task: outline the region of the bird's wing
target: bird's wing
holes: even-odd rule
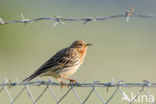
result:
[[[75,50],[71,48],[72,49],[66,48],[58,52],[52,57],[44,64],[34,73],[36,73],[40,74],[46,72],[50,70],[51,71],[55,71],[55,70],[63,68],[70,67],[74,64],[79,61],[79,54]]]
[[[50,70],[52,72],[54,72],[58,70],[58,69],[62,69],[68,67],[72,67],[74,65],[78,64],[78,63],[80,60],[78,52],[74,49],[70,48],[65,48],[58,52],[46,62],[37,70],[31,75],[25,79],[24,78],[23,82],[25,81],[29,81],[38,76],[49,71]]]

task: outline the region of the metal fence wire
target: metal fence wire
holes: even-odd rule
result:
[[[127,23],[128,22],[130,17],[146,18],[156,18],[156,15],[150,14],[139,14],[134,12],[134,8],[132,7],[131,6],[130,10],[129,10],[122,14],[112,15],[113,16],[99,17],[95,17],[79,18],[64,18],[59,16],[47,17],[41,17],[33,19],[29,19],[24,17],[22,13],[21,16],[22,19],[21,20],[5,21],[3,20],[5,19],[0,18],[0,25],[2,25],[14,23],[24,23],[24,24],[37,22],[42,20],[46,20],[55,21],[55,23],[51,26],[55,27],[58,23],[65,25],[66,25],[65,21],[75,22],[76,21],[83,21],[84,24],[87,24],[88,22],[95,21],[101,21],[110,19],[121,18],[126,18]]]
[[[128,104],[131,104],[136,103],[137,98],[143,93],[145,94],[144,97],[147,96],[147,99],[145,100],[149,99],[150,101],[149,103],[155,104],[154,97],[155,96],[151,96],[149,89],[156,88],[156,83],[148,82],[150,81],[145,80],[141,83],[124,83],[124,82],[120,80],[116,82],[113,80],[110,82],[106,83],[102,83],[98,81],[93,81],[93,83],[78,83],[74,84],[74,83],[69,84],[65,84],[63,88],[62,89],[60,83],[57,83],[53,81],[50,79],[47,80],[49,81],[43,81],[39,80],[31,82],[20,82],[17,80],[14,82],[12,82],[5,78],[1,84],[0,82],[0,94],[4,93],[8,96],[8,100],[10,100],[10,104],[16,104],[17,99],[19,99],[25,91],[27,94],[23,96],[28,96],[28,98],[30,98],[32,102],[32,104],[36,104],[40,102],[38,101],[41,101],[42,96],[46,94],[46,92],[50,92],[50,93],[52,97],[50,97],[48,96],[50,100],[54,101],[55,99],[56,104],[63,104],[62,100],[66,100],[65,98],[70,94],[68,93],[73,93],[78,102],[78,104],[84,104],[88,102],[86,101],[89,101],[91,96],[94,94],[94,96],[98,96],[96,98],[100,100],[100,104],[106,104],[111,103],[111,100],[115,97],[120,96],[116,94],[118,92],[123,98],[120,99],[123,100]],[[123,88],[137,88],[138,90],[136,94],[133,98],[130,98],[126,92],[126,91],[123,90]],[[107,93],[110,88],[114,88],[109,97],[106,100],[102,94],[104,92],[100,92],[98,89],[98,88],[102,88],[107,90]],[[42,91],[39,90],[39,95],[36,96],[38,97],[34,97],[34,96],[31,89],[29,89],[33,86],[37,87],[38,89],[41,85],[42,86],[44,87]],[[57,96],[57,92],[55,92],[54,87],[60,87],[60,90],[63,90],[65,86],[67,90],[66,91],[60,98]],[[79,95],[78,90],[81,88],[88,88],[89,90],[89,91],[83,99],[80,97],[83,95]],[[15,93],[13,98],[12,94],[9,92],[15,88],[19,87],[20,86],[21,88],[15,96]]]

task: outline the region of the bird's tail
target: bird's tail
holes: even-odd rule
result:
[[[35,73],[31,75],[22,81],[22,82],[29,81],[30,81],[39,75],[38,73]]]

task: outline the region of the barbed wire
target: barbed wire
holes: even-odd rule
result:
[[[29,19],[24,17],[22,13],[21,16],[22,19],[21,20],[5,21],[1,18],[0,19],[0,25],[2,25],[14,23],[24,23],[24,25],[28,23],[32,23],[37,22],[42,20],[46,20],[55,21],[55,23],[51,26],[55,27],[58,23],[65,25],[66,25],[65,21],[72,21],[70,22],[79,21],[83,21],[84,24],[87,24],[88,22],[95,21],[101,21],[109,19],[120,18],[124,17],[125,19],[126,17],[126,22],[128,22],[130,17],[134,17],[145,18],[156,18],[156,15],[150,14],[138,14],[134,12],[134,8],[132,7],[131,6],[130,10],[125,12],[126,13],[114,15],[105,17],[95,17],[79,18],[64,18],[59,16],[47,17],[42,17],[33,19]]]
[[[125,83],[121,80],[120,80],[116,82],[113,80],[110,82],[106,83],[102,83],[98,81],[94,81],[93,83],[79,83],[73,84],[75,83],[66,84],[63,86],[68,86],[68,90],[63,95],[61,98],[58,98],[55,94],[53,88],[52,90],[52,86],[55,86],[62,87],[62,85],[53,81],[50,79],[47,80],[49,81],[41,81],[39,80],[31,82],[19,82],[17,79],[15,82],[11,82],[11,81],[5,78],[1,84],[0,82],[0,92],[1,94],[3,90],[7,94],[10,101],[10,104],[15,104],[15,101],[21,96],[24,91],[27,91],[28,93],[29,98],[31,99],[33,104],[37,104],[37,103],[41,97],[45,94],[45,92],[49,90],[56,103],[57,104],[58,104],[72,91],[78,101],[79,104],[84,104],[88,101],[90,97],[93,93],[98,97],[102,104],[108,104],[115,96],[118,91],[123,97],[121,100],[127,101],[128,104],[133,104],[139,95],[143,92],[147,95],[148,98],[151,98],[151,95],[149,90],[147,89],[152,88],[156,88],[156,83],[153,83],[149,81],[145,80],[141,83]],[[115,89],[111,95],[107,100],[104,100],[104,98],[97,89],[97,88],[106,88],[108,93],[108,89],[113,87]],[[135,97],[132,99],[129,98],[128,95],[122,88],[125,88],[123,87],[130,88],[136,88],[134,87],[140,88]],[[75,88],[79,88],[82,87],[87,88],[91,88],[91,89],[86,97],[82,100],[78,94]],[[42,86],[40,85],[45,86],[45,87],[36,98],[33,95],[30,89],[31,86]],[[11,88],[9,87],[17,87],[19,86],[23,87],[14,98],[12,96],[10,92]],[[150,103],[155,104],[155,102],[154,100]]]

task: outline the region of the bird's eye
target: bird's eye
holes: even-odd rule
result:
[[[78,44],[79,47],[82,47],[82,44]]]

